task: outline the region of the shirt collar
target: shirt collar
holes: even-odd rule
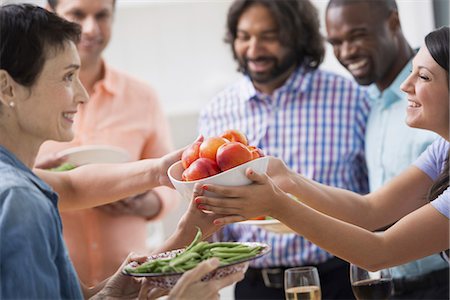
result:
[[[382,101],[382,105],[386,107],[390,106],[393,103],[399,100],[403,99],[404,95],[400,88],[403,81],[407,78],[410,71],[412,67],[412,60],[411,58],[402,70],[388,88],[381,92],[375,84],[370,85],[367,90],[368,96],[371,101]]]
[[[0,146],[0,160],[13,167],[23,171],[22,173],[32,182],[43,192],[50,197],[56,206],[57,204],[57,194],[53,190],[53,189],[37,176],[21,161],[12,153],[4,147]]]
[[[282,86],[275,90],[274,94],[278,93],[295,92],[305,92],[309,88],[311,80],[311,72],[302,66],[298,66]],[[243,80],[241,82],[239,89],[239,96],[242,102],[253,100],[262,100],[268,96],[256,90],[249,76],[245,75]]]
[[[102,58],[102,65],[104,76],[101,80],[95,83],[94,87],[94,91],[96,91],[100,88],[113,96],[116,92],[116,84],[115,76],[110,65],[108,65]]]

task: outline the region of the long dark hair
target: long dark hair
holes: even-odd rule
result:
[[[320,27],[317,9],[314,6],[309,0],[236,0],[231,6],[228,12],[227,19],[227,32],[224,41],[230,44],[235,59],[237,58],[234,49],[234,42],[237,36],[237,28],[239,19],[243,12],[250,6],[258,3],[267,7],[270,11],[278,25],[280,40],[282,44],[293,49],[296,56],[297,64],[305,66],[308,69],[316,69],[322,62],[325,54],[324,41],[319,29]]]
[[[441,67],[447,71],[447,79],[448,81],[449,63],[449,27],[445,26],[438,29],[428,34],[425,38],[425,44],[428,50],[433,58]],[[429,191],[428,196],[428,200],[432,201],[444,192],[449,186],[450,175],[449,174],[449,152],[447,154],[444,165],[444,169],[432,186]]]

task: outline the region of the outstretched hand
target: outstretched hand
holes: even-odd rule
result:
[[[202,186],[202,188],[216,194],[214,197],[198,196],[194,199],[198,209],[211,211],[216,214],[227,215],[215,219],[214,224],[219,225],[243,221],[252,218],[263,215],[271,215],[277,204],[273,199],[283,196],[287,197],[283,191],[265,174],[258,174],[250,168],[246,170],[246,175],[253,183],[249,185],[245,186],[232,187],[206,184]]]
[[[295,173],[289,169],[283,160],[274,157],[270,157],[267,170],[267,174],[277,186],[285,192],[289,192],[292,184],[289,174]]]
[[[116,272],[116,273],[109,278],[103,288],[96,294],[90,299],[130,299],[134,299],[138,298],[141,288],[141,280],[135,278],[131,276],[123,275],[122,270],[126,265],[132,261],[145,262],[147,258],[143,256],[137,256],[131,252],[126,259]]]
[[[45,170],[55,168],[63,164],[67,159],[67,157],[57,155],[56,153],[52,153],[54,154],[47,155],[40,159],[35,161],[35,163],[34,167],[39,169],[43,169]]]
[[[168,295],[168,299],[174,300],[177,299],[219,299],[219,290],[236,282],[242,280],[244,276],[244,272],[238,272],[219,279],[213,279],[209,281],[201,281],[201,278],[210,272],[216,269],[219,265],[219,260],[216,258],[212,258],[201,263],[195,268],[187,272],[179,279],[177,283]]]
[[[160,172],[159,181],[160,185],[165,186],[167,186],[171,188],[174,188],[167,174],[167,172],[170,166],[181,159],[182,153],[191,145],[188,145],[180,149],[174,151],[160,158]],[[203,141],[203,136],[201,135],[193,142],[199,142]]]
[[[202,230],[203,238],[207,238],[217,231],[222,227],[220,224],[217,225],[213,223],[215,219],[225,216],[211,213],[207,213],[197,208],[197,204],[192,200],[186,213],[183,215],[178,224],[178,228],[182,231],[185,236],[189,236],[194,237],[197,231],[197,226]],[[193,200],[203,195],[204,190],[202,189],[200,184],[195,184],[193,194]]]
[[[212,279],[208,281],[201,281],[202,278],[210,272],[215,270],[220,264],[218,258],[212,258],[198,264],[195,268],[188,271],[182,275],[173,288],[169,291],[154,287],[149,284],[148,281],[144,281],[138,299],[156,299],[167,294],[169,292],[167,299],[170,300],[202,300],[219,299],[219,291],[223,288],[243,279],[244,275],[244,272],[239,272],[217,279]]]

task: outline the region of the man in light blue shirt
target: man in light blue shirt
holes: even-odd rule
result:
[[[328,40],[333,47],[335,55],[340,62],[352,75],[359,84],[368,86],[367,94],[372,103],[366,131],[366,159],[369,177],[370,191],[375,190],[410,166],[415,159],[437,138],[436,134],[428,131],[410,128],[405,123],[406,111],[408,104],[406,95],[398,88],[411,71],[411,62],[414,52],[402,33],[395,0],[361,1],[330,0],[326,14],[326,21]],[[395,290],[394,299],[449,299],[448,274],[448,265],[438,254],[391,269],[393,271]],[[403,200],[398,198],[399,203]]]
[[[408,104],[405,93],[400,90],[401,83],[409,76],[412,65],[410,60],[397,77],[387,89],[380,91],[375,83],[369,86],[367,92],[368,96],[371,101],[371,112],[369,116],[366,134],[366,158],[369,171],[369,180],[370,190],[374,191],[391,179],[410,166],[413,161],[439,136],[431,131],[421,129],[417,129],[407,126],[405,122],[406,111]]]

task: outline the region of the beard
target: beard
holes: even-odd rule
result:
[[[293,52],[291,52],[279,60],[275,57],[271,56],[261,56],[254,59],[249,59],[246,57],[239,59],[239,66],[243,73],[250,77],[251,81],[261,84],[265,84],[277,79],[281,76],[294,65],[297,64],[297,59]],[[256,72],[249,70],[248,63],[249,61],[258,62],[264,62],[271,63],[272,67],[266,71],[262,72]]]
[[[368,76],[360,77],[356,77],[351,74],[357,83],[362,86],[367,86],[373,84],[376,80],[376,76],[372,74],[366,75]]]

